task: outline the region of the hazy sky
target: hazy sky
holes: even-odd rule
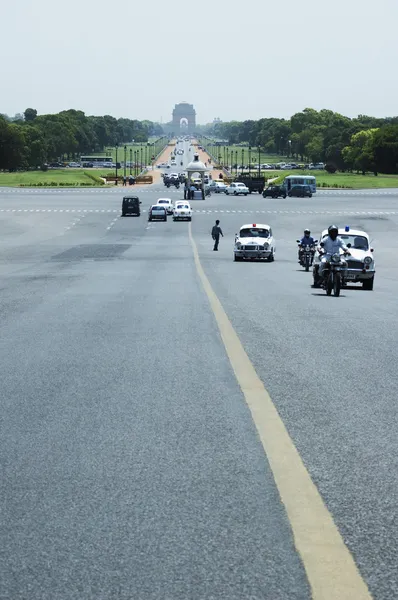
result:
[[[389,116],[398,114],[397,40],[398,0],[334,0],[328,3],[317,0],[250,1],[224,0],[195,2],[187,0],[138,2],[134,0],[71,0],[61,3],[45,0],[21,0],[2,5],[0,111],[12,115],[30,106],[40,113],[56,112],[70,108],[81,109],[87,114],[169,121],[174,104],[185,100],[195,106],[198,123],[206,123],[218,117],[225,121],[275,116],[288,117],[306,107],[327,108],[351,116],[362,114]]]

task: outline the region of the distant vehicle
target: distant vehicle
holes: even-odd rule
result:
[[[164,163],[159,163],[157,166],[157,168],[170,168],[170,165],[168,163],[162,162]]]
[[[314,176],[306,175],[292,175],[285,177],[283,184],[282,184],[286,191],[288,196],[292,187],[301,186],[309,186],[311,190],[311,193],[316,193],[316,179]]]
[[[170,165],[171,166],[177,166],[177,164],[175,160],[171,160]]]
[[[181,220],[185,220],[192,221],[192,212],[190,204],[188,201],[180,201],[175,202],[173,213],[173,221]]]
[[[257,177],[246,174],[240,174],[239,177],[239,181],[243,183],[249,189],[249,193],[255,192],[262,193],[264,189],[265,185],[265,177]]]
[[[263,192],[263,197],[269,197],[276,198],[281,197],[286,198],[286,191],[282,186],[278,185],[269,185]]]
[[[80,168],[81,166],[82,165],[76,162],[70,162],[68,165],[69,168]]]
[[[140,208],[141,202],[137,196],[124,196],[122,202],[122,216],[124,217],[129,214],[131,215],[140,216]]]
[[[167,214],[173,214],[173,207],[172,200],[169,198],[159,198],[157,201],[157,205],[163,206],[166,210]]]
[[[308,168],[312,170],[323,170],[325,167],[324,163],[320,162],[322,163],[314,163],[316,164],[311,163]]]
[[[92,163],[95,168],[112,168],[112,167],[114,163],[112,156],[81,156],[80,158],[80,162],[83,166],[83,163]]]
[[[219,180],[214,180],[216,181],[211,181],[209,185],[210,191],[216,193],[225,193],[225,192],[227,188],[226,184],[224,182]]]
[[[297,186],[292,186],[288,194],[289,197],[312,197],[312,194],[310,186],[306,185],[295,185]]]
[[[152,221],[157,220],[167,221],[167,211],[165,207],[157,205],[153,205],[149,210],[148,217],[148,221]]]
[[[225,192],[228,195],[242,195],[246,196],[249,194],[249,190],[247,186],[244,185],[246,184],[239,182],[235,182],[237,183],[231,183],[227,188]]]

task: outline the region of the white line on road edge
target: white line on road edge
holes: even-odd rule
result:
[[[311,478],[270,397],[244,349],[221,303],[213,290],[201,264],[196,244],[192,235],[191,223],[189,223],[189,236],[193,251],[196,268],[214,315],[231,364],[250,410],[268,460],[291,526],[296,547],[304,565],[311,588],[313,600],[372,600],[369,591],[324,502]]]

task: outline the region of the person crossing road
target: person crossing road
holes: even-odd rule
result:
[[[218,251],[218,247],[220,238],[220,234],[223,238],[223,233],[221,228],[219,225],[220,221],[216,220],[215,224],[212,229],[212,233],[211,234],[214,241],[214,244],[213,251]]]

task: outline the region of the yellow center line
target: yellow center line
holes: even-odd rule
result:
[[[290,522],[296,548],[303,562],[314,600],[371,600],[371,595],[331,515],[311,478],[270,397],[254,368],[208,279],[201,264],[196,244],[192,235],[191,223],[189,223],[189,236],[193,251],[196,268],[216,320],[225,348],[239,385],[247,402],[269,463],[283,504]]]

